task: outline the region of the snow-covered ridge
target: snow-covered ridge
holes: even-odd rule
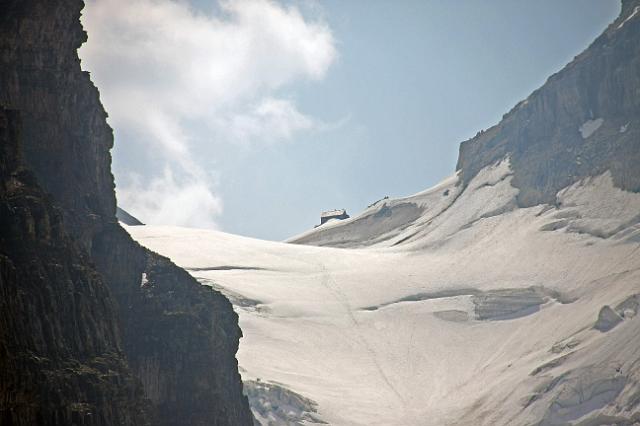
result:
[[[515,197],[518,191],[509,185],[512,175],[508,158],[482,170],[471,182],[468,190],[463,191],[457,175],[451,176],[435,186],[429,189],[408,197],[395,199],[387,199],[373,205],[356,217],[327,226],[317,228],[292,238],[287,242],[322,246],[349,247],[379,246],[384,247],[401,245],[414,241],[428,233],[435,232],[437,239],[442,239],[446,234],[454,232],[474,221],[515,207]],[[464,214],[452,217],[445,212],[453,206],[464,206]],[[444,215],[447,219],[445,224],[440,217]],[[484,196],[488,192],[492,196]]]
[[[452,177],[433,189],[400,200],[385,200],[357,217],[344,221],[312,236],[325,242],[347,241],[358,248],[373,242],[373,247],[353,249],[323,247],[263,241],[213,231],[170,227],[130,227],[126,229],[141,243],[171,258],[204,284],[211,285],[228,295],[238,312],[243,333],[238,358],[243,377],[253,393],[254,409],[261,419],[298,424],[324,421],[334,425],[416,425],[611,424],[638,421],[640,374],[640,325],[637,313],[640,300],[640,195],[614,188],[610,173],[578,182],[558,192],[556,205],[517,208],[508,159],[482,170],[463,191]],[[389,220],[399,211],[408,222]],[[406,212],[406,204],[416,205],[410,216]],[[378,213],[391,209],[391,217]],[[348,236],[340,241],[340,229]]]
[[[382,199],[368,207],[365,211],[355,217],[340,221],[336,221],[329,223],[288,239],[287,243],[308,244],[339,247],[357,247],[377,244],[392,245],[410,235],[418,224],[427,222],[451,205],[458,194],[460,189],[457,175],[453,175],[431,188],[408,197],[395,199]]]

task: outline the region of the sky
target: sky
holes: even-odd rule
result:
[[[114,129],[113,168],[119,205],[145,223],[211,228],[264,239],[283,240],[313,227],[324,209],[346,208],[352,216],[383,196],[400,197],[424,190],[455,172],[459,143],[497,123],[505,113],[578,54],[618,15],[618,0],[458,0],[454,2],[435,0],[283,0],[87,0],[82,19],[89,38],[79,51],[83,69],[90,71]]]

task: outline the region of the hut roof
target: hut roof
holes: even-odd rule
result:
[[[321,213],[321,218],[328,217],[340,216],[346,214],[346,210],[344,209],[334,209],[336,210],[332,210],[326,211]]]

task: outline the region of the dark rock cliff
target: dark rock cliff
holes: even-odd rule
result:
[[[19,257],[11,268],[3,266],[10,277],[2,280],[2,291],[13,291],[25,297],[3,298],[5,320],[37,324],[30,328],[3,327],[3,353],[7,360],[15,359],[23,351],[39,357],[57,357],[61,363],[75,359],[74,351],[59,353],[26,338],[37,334],[38,321],[59,325],[59,332],[50,337],[52,344],[68,347],[57,335],[72,333],[78,346],[97,341],[101,344],[83,353],[77,374],[85,374],[84,364],[102,374],[99,363],[106,363],[114,389],[91,380],[94,388],[60,387],[44,367],[36,363],[14,364],[13,379],[2,383],[0,409],[18,418],[44,406],[70,414],[76,401],[93,405],[93,412],[111,412],[76,424],[143,424],[146,420],[163,425],[252,424],[252,419],[239,376],[235,356],[241,334],[232,305],[219,293],[201,285],[169,261],[135,244],[117,222],[113,179],[110,169],[113,136],[89,73],[82,72],[76,50],[87,38],[79,21],[82,0],[0,0],[0,105],[19,112],[24,168],[29,183],[23,191],[39,191],[56,215],[46,215],[58,230],[48,237],[54,247],[72,247],[67,251],[54,250],[55,262],[67,262],[71,275],[76,264],[86,268],[88,278],[71,279],[80,290],[68,290],[69,280],[63,275],[37,274],[51,286],[44,298],[58,304],[47,310],[36,304],[21,286],[26,285],[13,269],[29,271],[30,257]],[[39,219],[28,219],[34,223],[3,237],[15,244],[4,247],[6,256],[26,250],[36,259],[45,249],[30,239],[19,240],[20,233],[39,228]],[[82,312],[92,317],[93,328],[80,327],[77,317],[65,317],[74,306],[72,296],[82,291],[88,292]],[[33,206],[20,211],[7,207],[2,224],[21,221],[19,214],[40,218],[42,207]],[[8,160],[21,154],[17,150],[2,152],[3,184],[8,186],[17,167]],[[30,424],[72,424],[67,416],[54,421],[47,411],[44,418]],[[27,390],[41,393],[21,405],[11,402]],[[22,347],[11,342],[20,329],[24,333]],[[47,398],[49,389],[59,389],[60,398]],[[87,361],[101,355],[97,367]],[[149,405],[145,413],[141,406],[143,399]],[[142,395],[137,394],[137,384],[141,385]],[[109,358],[99,354],[116,354]]]
[[[60,211],[53,207],[50,199],[39,187],[34,176],[23,167],[19,142],[20,127],[19,112],[0,109],[0,423],[4,425],[106,425],[110,424],[133,425],[147,424],[142,388],[130,372],[123,353],[115,309],[107,288],[87,258],[65,233]]]
[[[555,195],[561,189],[585,177],[597,175],[610,169],[616,186],[636,192],[640,190],[640,55],[640,0],[623,0],[620,16],[589,47],[562,70],[549,78],[547,82],[504,116],[500,123],[461,144],[457,168],[460,172],[465,185],[483,168],[509,155],[514,172],[513,185],[520,189],[518,202],[522,207],[543,203],[555,203]]]

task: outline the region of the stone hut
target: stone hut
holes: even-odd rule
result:
[[[332,219],[337,219],[342,220],[347,219],[350,217],[347,213],[345,209],[335,209],[337,210],[332,210],[326,211],[321,213],[320,220],[320,225],[321,225]]]

